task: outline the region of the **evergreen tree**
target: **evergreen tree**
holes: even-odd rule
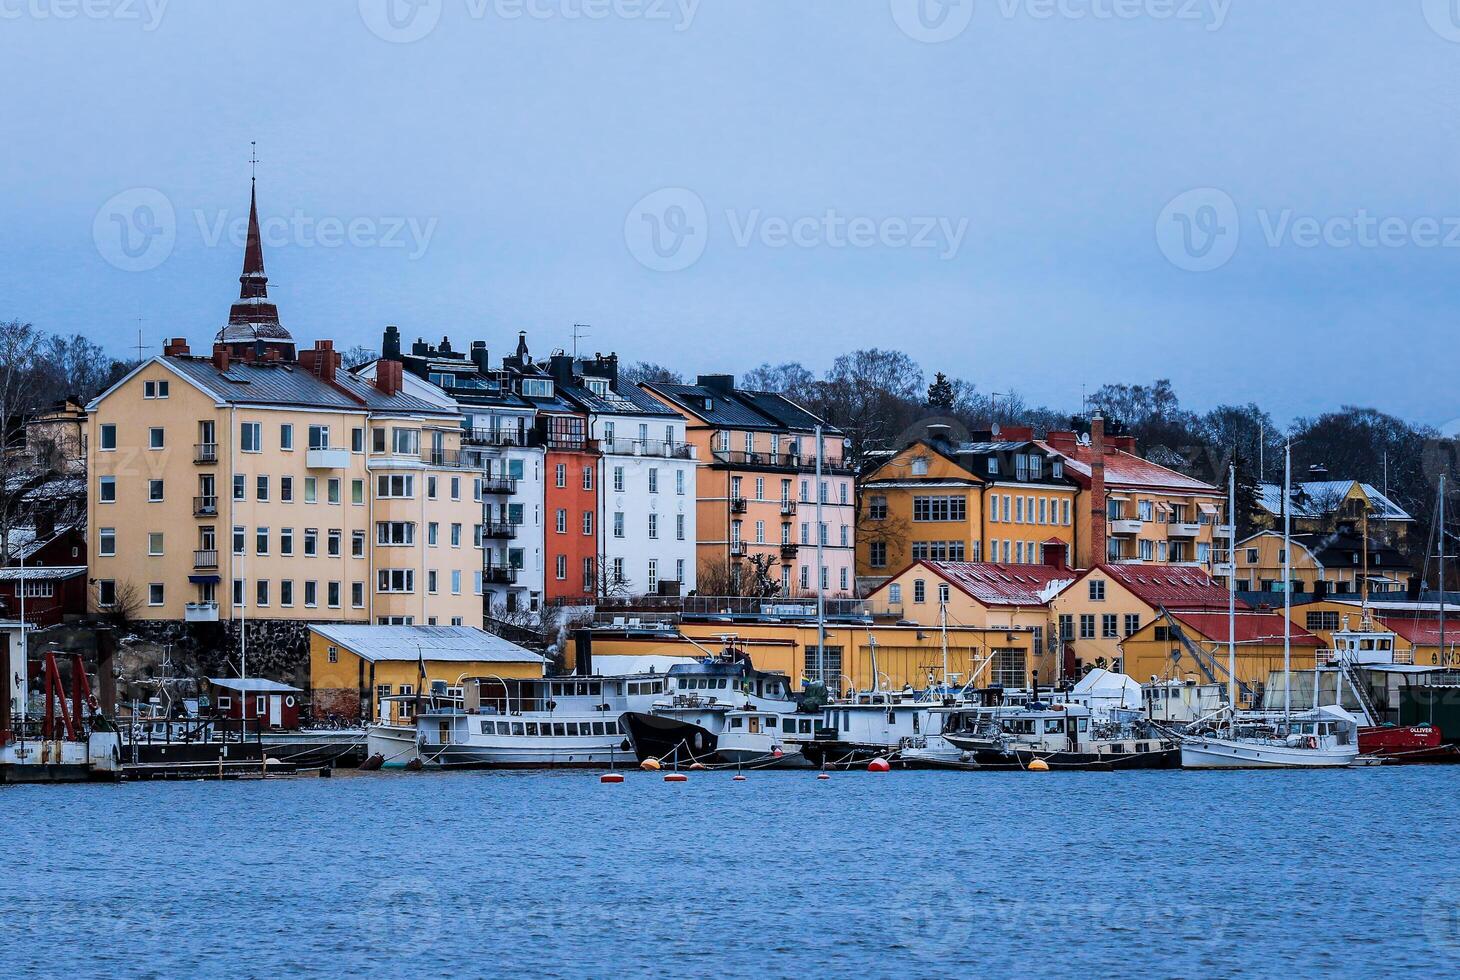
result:
[[[927,403],[930,408],[949,410],[954,409],[956,398],[954,386],[943,372],[936,372],[934,381],[927,389]]]

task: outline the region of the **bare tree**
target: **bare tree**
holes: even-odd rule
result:
[[[626,576],[615,574],[612,560],[605,556],[600,555],[597,560],[597,573],[596,578],[597,594],[600,599],[619,599],[631,597],[635,594],[631,580]]]
[[[342,364],[348,369],[354,369],[368,364],[376,360],[380,356],[374,349],[364,345],[357,344],[343,351],[341,357]]]
[[[672,384],[684,384],[682,375],[662,365],[653,362],[639,361],[619,367],[619,379],[629,384],[637,384],[641,382],[650,382]]]
[[[20,498],[26,478],[31,474],[31,462],[19,447],[23,437],[24,424],[43,403],[42,385],[38,383],[37,368],[43,347],[43,336],[29,323],[12,320],[0,324],[0,556],[9,556],[11,534],[27,517]]]

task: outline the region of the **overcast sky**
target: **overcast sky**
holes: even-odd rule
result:
[[[549,0],[0,0],[0,62],[4,67],[0,313],[124,349],[175,334],[206,347],[236,295],[252,140],[257,140],[270,290],[295,337],[375,345],[388,322],[410,337],[485,339],[496,357],[526,328],[536,352],[571,344],[572,323],[591,324],[581,347],[665,363],[683,372],[742,371],[764,360],[799,359],[817,371],[854,346],[900,346],[925,366],[1055,406],[1079,406],[1081,385],[1170,377],[1189,408],[1257,399],[1283,420],[1351,401],[1441,426],[1460,415],[1454,337],[1460,238],[1460,29],[1444,0]]]

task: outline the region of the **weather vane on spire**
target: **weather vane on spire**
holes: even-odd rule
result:
[[[259,161],[256,154],[256,141],[251,141],[251,155],[250,159],[251,169],[251,182],[256,182],[256,166]]]

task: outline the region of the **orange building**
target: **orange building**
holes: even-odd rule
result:
[[[780,595],[807,595],[817,590],[816,556],[818,540],[821,545],[820,585],[830,597],[850,595],[853,589],[855,504],[854,471],[845,458],[842,433],[781,394],[735,388],[733,375],[707,375],[690,385],[644,382],[642,388],[686,418],[686,438],[706,463],[697,474],[697,551],[701,592],[738,591],[746,576],[766,573],[780,587]],[[815,431],[822,427],[822,446],[816,446]],[[817,456],[821,456],[821,479],[817,486]]]

